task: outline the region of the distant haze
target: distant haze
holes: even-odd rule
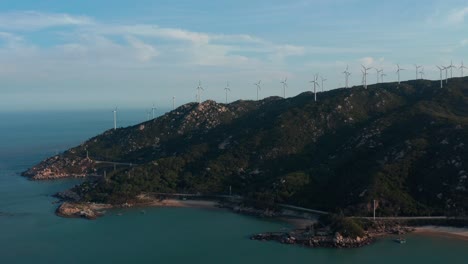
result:
[[[225,102],[224,88],[228,80],[232,91],[228,96],[230,101],[240,99],[256,99],[256,89],[253,83],[262,80],[260,98],[282,94],[281,80],[288,76],[287,98],[311,89],[309,82],[316,72],[328,79],[325,83],[325,90],[345,86],[343,73],[348,63],[351,71],[350,85],[361,85],[360,64],[384,69],[386,81],[396,81],[396,63],[406,70],[401,73],[401,80],[415,79],[414,64],[424,65],[426,79],[439,79],[439,72],[435,65],[449,65],[451,60],[458,66],[464,58],[468,65],[468,37],[465,32],[468,25],[468,3],[464,0],[390,1],[348,0],[325,0],[193,1],[189,0],[171,1],[96,1],[92,0],[48,1],[19,0],[0,2],[0,111],[63,109],[107,109],[115,106],[148,109],[155,103],[159,107],[172,108],[172,97],[176,95],[176,106],[194,100],[199,79],[205,89],[200,98]],[[367,80],[372,84],[377,80],[375,70],[371,70]],[[453,68],[453,77],[459,77],[460,71]]]

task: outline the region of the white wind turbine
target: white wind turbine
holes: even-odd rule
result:
[[[453,61],[451,61],[451,64],[447,67],[450,68],[451,78],[453,78],[453,68],[455,68],[457,67],[453,65]]]
[[[173,96],[172,98],[172,102],[173,110],[175,110],[175,98],[177,97]]]
[[[147,121],[151,120],[151,110],[147,110],[146,112],[147,116]]]
[[[204,91],[204,90],[201,84],[201,81],[199,81],[199,83],[196,89],[197,91],[197,95],[198,103],[201,103],[201,92]]]
[[[345,74],[345,88],[349,88],[349,77],[351,74],[348,70],[349,66],[348,64],[344,72],[341,73]]]
[[[381,69],[375,68],[376,72],[377,82],[376,83],[378,84],[380,80],[380,75],[383,71],[383,69]]]
[[[416,81],[418,78],[419,74],[419,70],[422,66],[415,64],[414,65],[416,69]]]
[[[316,91],[316,87],[319,86],[320,88],[320,85],[318,83],[318,75],[317,73],[314,77],[314,80],[309,82],[312,83],[313,83],[314,87],[313,86],[314,97],[314,101],[317,101]]]
[[[321,92],[325,91],[324,90],[324,82],[328,80],[322,76],[320,77],[321,79]]]
[[[155,117],[155,113],[156,107],[154,103],[153,104],[153,105],[151,109],[152,113],[152,119],[156,118]]]
[[[362,74],[362,78],[361,83],[364,87],[365,84],[365,79],[364,78],[365,74],[364,70],[361,69]]]
[[[443,71],[445,68],[446,67],[435,66],[439,69],[440,73],[440,88],[443,88]]]
[[[397,65],[397,71],[396,72],[398,76],[398,84],[400,84],[400,71],[406,70],[402,68],[401,69],[398,63]]]
[[[446,66],[448,67],[444,66],[443,65],[445,72],[445,79],[447,84],[448,82],[448,69],[451,67]]]
[[[425,75],[424,71],[424,67],[422,67],[420,73],[419,71],[420,77],[420,79],[423,79],[424,74]]]
[[[462,60],[461,65],[459,68],[461,71],[461,77],[464,77],[464,69],[468,69],[467,67],[465,67],[463,62]]]
[[[367,68],[363,65],[361,65],[363,69],[363,80],[364,88],[367,89],[367,77],[368,73],[367,71],[373,68],[371,67]]]
[[[116,130],[117,126],[117,107],[115,107],[114,111],[113,109],[114,123],[114,130]]]
[[[224,87],[225,92],[225,96],[226,104],[228,103],[228,92],[232,91],[230,89],[229,81],[228,83],[227,81],[227,84],[225,88]]]
[[[384,73],[383,72],[382,70],[381,77],[381,82],[384,83],[384,76],[388,76]]]
[[[257,92],[257,102],[259,99],[259,92],[261,89],[261,80],[260,80],[256,83],[253,84],[255,85],[257,89],[256,88]]]
[[[283,88],[283,98],[286,98],[286,88],[288,87],[287,82],[287,76],[284,80],[284,81],[279,82],[282,84]]]

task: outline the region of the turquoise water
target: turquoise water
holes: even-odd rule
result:
[[[410,236],[406,245],[400,245],[386,239],[361,249],[342,250],[326,249],[310,249],[269,242],[250,241],[247,236],[256,232],[280,230],[285,224],[273,221],[266,221],[221,210],[178,208],[156,208],[146,209],[146,214],[141,214],[140,210],[110,211],[108,215],[95,221],[59,218],[54,215],[56,205],[52,203],[55,199],[49,195],[78,183],[78,180],[67,180],[40,182],[29,181],[17,174],[55,152],[64,150],[112,126],[112,115],[110,111],[90,112],[75,113],[0,113],[0,263],[189,263],[393,263],[468,263],[468,242],[452,239],[416,236]],[[128,125],[144,120],[144,111],[129,111],[126,116],[122,114],[121,124]]]

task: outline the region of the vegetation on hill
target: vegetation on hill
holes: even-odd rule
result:
[[[45,161],[24,174],[39,179],[48,171],[48,176],[61,175],[107,174],[96,181],[87,181],[76,189],[84,200],[117,203],[127,202],[142,192],[173,192],[215,194],[227,194],[230,186],[233,193],[246,197],[260,206],[270,206],[278,202],[343,213],[347,215],[371,215],[373,199],[378,203],[377,215],[468,215],[468,210],[468,78],[450,79],[446,88],[440,89],[438,83],[424,80],[406,82],[399,85],[393,83],[379,84],[365,88],[340,89],[318,94],[318,102],[314,101],[312,93],[306,92],[292,98],[285,99],[274,97],[259,101],[237,101],[230,104],[221,104],[211,101],[187,104],[156,119],[131,127],[108,131],[58,156]],[[85,162],[87,150],[91,160],[133,163],[133,167],[118,166],[116,170],[94,162]],[[354,227],[354,223],[342,222],[343,226]]]

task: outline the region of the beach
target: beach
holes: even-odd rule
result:
[[[416,227],[414,233],[424,235],[436,236],[440,237],[455,238],[464,240],[468,241],[468,228],[446,227],[448,226],[424,226],[420,227]]]

